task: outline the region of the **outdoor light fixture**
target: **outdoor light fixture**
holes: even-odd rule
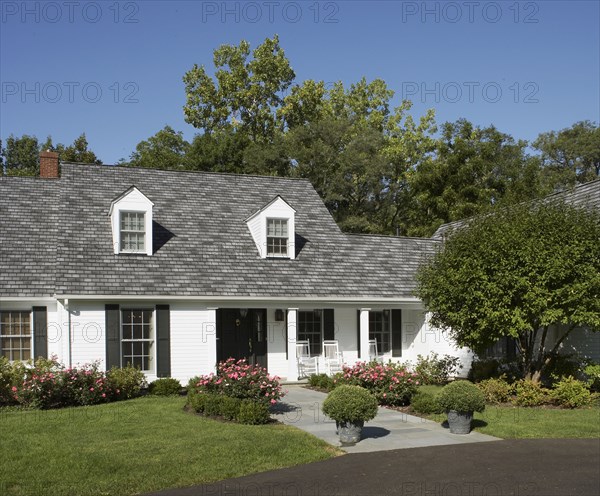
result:
[[[245,318],[248,312],[248,309],[246,308],[242,308],[238,311],[240,311],[240,314],[241,318]]]
[[[383,315],[386,319],[389,318],[389,311],[390,313],[389,309],[384,309],[383,311]]]
[[[281,309],[276,309],[275,312],[275,321],[282,322],[280,321],[284,321],[284,311]]]
[[[316,318],[320,318],[322,314],[322,310],[320,309],[314,309],[314,311],[313,311]]]

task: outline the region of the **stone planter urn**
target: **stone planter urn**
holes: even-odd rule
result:
[[[471,425],[473,417],[473,412],[461,412],[454,410],[450,410],[447,414],[448,423],[450,432],[454,434],[469,434],[471,430]]]
[[[340,442],[342,446],[352,446],[359,442],[361,438],[361,435],[364,424],[364,422],[360,421],[354,422],[341,422],[339,423],[337,432],[339,436]]]

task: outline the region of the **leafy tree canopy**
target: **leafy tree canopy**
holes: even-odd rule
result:
[[[534,141],[533,146],[541,152],[541,158],[549,180],[552,186],[558,189],[565,186],[571,186],[577,183],[583,183],[600,177],[600,126],[589,121],[581,121],[566,129],[543,133]]]
[[[136,167],[144,167],[162,169],[177,169],[185,166],[186,159],[186,155],[189,151],[190,145],[183,137],[183,133],[176,131],[168,125],[149,138],[138,143],[135,151],[130,155],[129,165]]]
[[[458,344],[480,351],[504,336],[509,336],[515,340],[520,353],[525,376],[538,381],[549,360],[545,347],[550,327],[558,324],[566,331],[549,352],[555,352],[574,327],[586,325],[600,330],[600,217],[598,213],[575,208],[561,203],[528,203],[510,208],[499,209],[493,213],[474,220],[466,227],[452,234],[438,254],[419,271],[417,293],[431,313],[432,324],[448,331]]]

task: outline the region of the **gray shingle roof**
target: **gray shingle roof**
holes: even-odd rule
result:
[[[160,295],[183,296],[395,298],[412,296],[415,270],[422,258],[434,252],[439,242],[427,239],[348,235],[341,232],[310,183],[300,179],[154,170],[107,166],[62,164],[62,179],[0,178],[0,295],[10,296],[90,295]],[[153,202],[154,252],[152,256],[113,253],[111,228],[108,214],[112,200],[134,185]],[[261,259],[244,220],[280,194],[296,211],[297,259]]]
[[[600,179],[599,179],[578,185],[570,189],[552,194],[544,198],[543,201],[563,201],[574,206],[583,207],[600,211]],[[432,238],[437,239],[441,239],[448,235],[454,230],[459,229],[469,223],[470,219],[464,219],[444,224],[437,229]]]

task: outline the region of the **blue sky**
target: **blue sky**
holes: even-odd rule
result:
[[[46,2],[1,0],[0,71],[1,90],[0,136],[32,134],[42,140],[50,134],[56,142],[69,144],[84,131],[92,148],[105,164],[129,157],[136,144],[169,124],[190,139],[198,131],[184,122],[182,107],[186,100],[181,76],[196,63],[212,69],[212,51],[221,44],[238,44],[243,38],[255,46],[277,33],[299,81],[308,79],[354,83],[364,76],[369,80],[382,77],[395,92],[394,105],[405,97],[414,101],[413,114],[418,117],[428,108],[435,108],[438,123],[464,117],[482,126],[491,124],[515,137],[532,140],[541,132],[565,128],[582,119],[600,121],[600,2],[596,1],[449,1],[369,1],[258,1],[254,2],[104,1]]]

